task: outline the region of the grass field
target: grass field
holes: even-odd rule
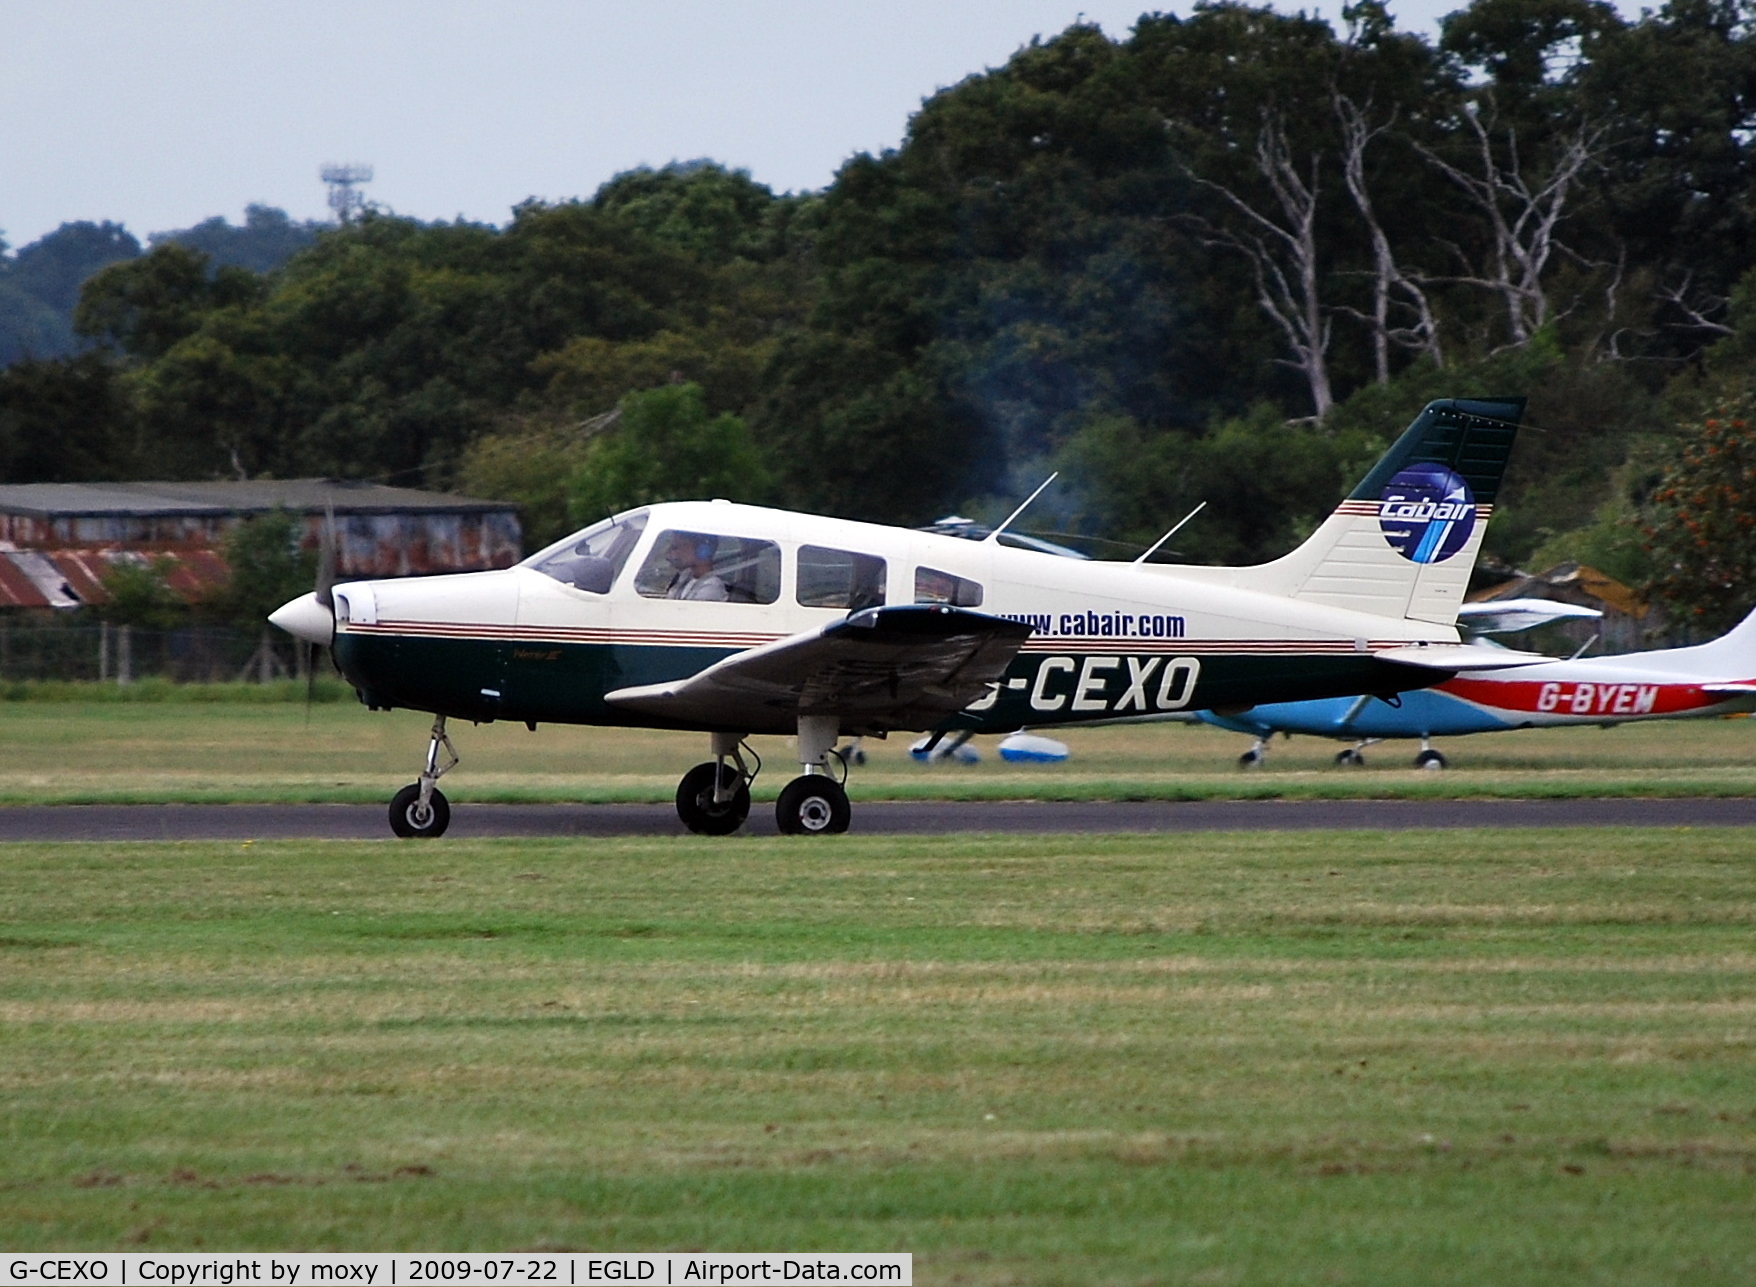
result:
[[[849,783],[854,799],[913,798],[1173,799],[1366,796],[1743,795],[1756,791],[1756,723],[1739,719],[1663,722],[1614,728],[1532,730],[1444,740],[1453,767],[1442,774],[1414,771],[1411,743],[1373,747],[1365,770],[1337,770],[1330,761],[1338,744],[1314,737],[1275,741],[1265,771],[1241,773],[1234,763],[1250,739],[1203,726],[1169,724],[1067,731],[1074,758],[1060,766],[1009,766],[997,760],[995,738],[979,739],[986,761],[976,766],[920,766],[907,759],[908,735],[865,743],[871,760]],[[26,701],[0,704],[0,802],[382,801],[416,774],[430,721],[416,712],[369,713],[351,701],[320,703]],[[456,801],[667,801],[684,769],[706,757],[704,736],[545,725],[533,734],[517,723],[453,728],[464,762],[444,785]],[[770,799],[796,771],[786,739],[754,740],[769,765],[755,794]]]
[[[13,846],[0,860],[0,1245],[7,1247],[910,1249],[921,1283],[1749,1283],[1756,1272],[1756,836],[1740,831],[1689,831],[895,840]]]

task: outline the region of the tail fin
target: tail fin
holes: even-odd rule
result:
[[[1276,562],[1237,570],[1233,584],[1295,598],[1385,616],[1449,625],[1455,623],[1525,407],[1524,397],[1432,401],[1332,514],[1304,544]]]
[[[1725,634],[1704,644],[1642,654],[1641,660],[1661,664],[1680,673],[1719,679],[1756,679],[1756,610],[1752,612]]]

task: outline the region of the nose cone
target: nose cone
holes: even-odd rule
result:
[[[332,643],[334,632],[334,618],[332,609],[318,601],[315,593],[307,593],[285,604],[268,616],[269,622],[297,638],[316,644],[328,646]]]

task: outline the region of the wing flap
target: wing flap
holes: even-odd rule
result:
[[[669,722],[750,732],[792,733],[799,715],[839,715],[849,732],[931,729],[981,696],[999,678],[1032,630],[1029,626],[955,608],[927,604],[868,609],[823,627],[730,656],[688,678],[613,691],[604,700],[614,707]]]

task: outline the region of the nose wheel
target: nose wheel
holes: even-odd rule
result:
[[[449,803],[444,794],[436,789],[431,790],[425,803],[421,800],[422,784],[416,783],[404,787],[395,794],[390,805],[389,817],[392,830],[400,838],[437,838],[447,830],[450,819]]]
[[[449,801],[436,787],[437,780],[460,762],[446,731],[446,716],[437,716],[431,731],[425,766],[417,782],[404,787],[392,799],[389,810],[389,823],[394,834],[400,838],[437,838],[446,832],[450,819]]]

